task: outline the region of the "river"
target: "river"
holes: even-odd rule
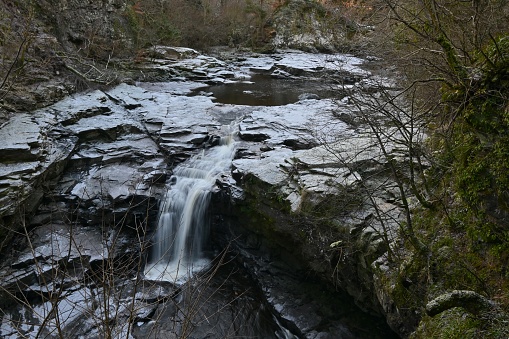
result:
[[[173,82],[121,85],[108,91],[95,91],[71,97],[50,107],[19,118],[25,129],[30,122],[36,140],[45,138],[45,144],[29,141],[33,151],[41,149],[40,163],[28,172],[23,159],[9,175],[41,176],[52,177],[51,185],[40,191],[36,210],[26,223],[26,233],[16,239],[17,249],[9,254],[1,270],[3,295],[1,337],[174,338],[389,338],[394,336],[382,319],[361,311],[351,298],[318,277],[289,252],[268,245],[257,235],[247,235],[258,245],[229,233],[229,229],[242,228],[243,220],[221,213],[220,209],[243,194],[233,178],[232,161],[243,161],[251,169],[270,174],[277,162],[317,145],[307,128],[330,123],[332,108],[342,96],[326,78],[342,62],[349,75],[348,82],[367,75],[358,65],[363,61],[355,57],[340,55],[336,61],[327,56],[290,52],[276,57],[252,55],[240,64],[216,61],[200,64],[205,58],[179,61],[166,67],[186,70]],[[193,81],[193,73],[209,74],[206,81]],[[346,136],[353,132],[337,123]]]

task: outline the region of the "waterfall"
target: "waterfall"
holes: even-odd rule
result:
[[[184,281],[194,273],[203,269],[208,266],[209,260],[204,257],[202,249],[208,235],[209,222],[207,214],[211,191],[219,174],[229,169],[234,153],[234,144],[233,135],[221,139],[219,145],[203,151],[175,168],[174,173],[170,180],[170,186],[164,198],[160,208],[157,228],[151,253],[151,259],[145,270],[145,277],[151,280],[164,280],[179,283]]]

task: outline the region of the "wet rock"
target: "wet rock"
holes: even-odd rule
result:
[[[274,150],[274,148],[268,145],[263,145],[260,147],[260,151],[262,152],[266,152],[269,151]]]
[[[366,173],[375,172],[383,165],[375,152],[359,153],[360,148],[371,150],[369,137],[352,138],[355,133],[351,125],[333,119],[339,106],[331,100],[311,100],[309,96],[297,103],[278,107],[255,107],[215,104],[208,95],[186,96],[208,82],[231,82],[249,79],[251,71],[312,76],[332,71],[339,64],[357,77],[369,76],[359,67],[361,60],[347,56],[329,61],[330,56],[310,56],[300,52],[288,51],[275,58],[248,56],[231,64],[186,50],[157,47],[163,61],[140,67],[187,76],[200,81],[182,81],[158,84],[120,85],[107,91],[93,91],[74,96],[33,114],[22,115],[0,129],[0,135],[9,141],[0,150],[5,150],[6,157],[0,160],[1,215],[5,224],[25,206],[30,212],[28,223],[34,227],[31,237],[31,246],[4,263],[5,288],[24,287],[18,292],[37,301],[33,306],[46,313],[52,305],[46,300],[55,290],[62,294],[61,312],[69,317],[63,332],[71,336],[101,337],[99,325],[86,319],[108,319],[100,308],[79,310],[72,305],[112,305],[109,314],[119,323],[112,330],[127,336],[128,319],[136,319],[133,332],[143,336],[152,330],[164,337],[172,337],[190,321],[174,305],[194,295],[181,293],[174,287],[141,280],[131,282],[143,259],[146,243],[157,216],[157,198],[163,194],[172,166],[207,147],[214,147],[221,137],[231,132],[224,125],[236,121],[238,125],[238,149],[231,176],[225,174],[218,178],[214,194],[230,195],[234,204],[251,203],[254,196],[257,200],[253,206],[269,213],[269,220],[284,213],[281,225],[257,223],[273,241],[281,241],[284,248],[300,251],[308,236],[311,244],[301,255],[316,274],[330,275],[331,254],[329,236],[324,236],[321,229],[295,228],[288,216],[304,208],[314,208],[337,196],[356,189]],[[299,297],[303,292],[297,288],[298,274],[280,269],[295,253],[289,252],[282,261],[275,260],[275,266],[256,264],[249,268],[260,281],[266,281],[263,298],[271,302],[252,305],[252,300],[234,287],[227,294],[241,308],[228,308],[227,314],[218,308],[220,297],[196,314],[196,337],[232,335],[283,335],[287,331],[310,337],[323,337],[330,333],[350,335],[338,319],[331,320],[320,312],[320,303],[311,296],[305,300]],[[341,277],[355,276],[346,288],[367,305],[371,302],[365,290],[369,283],[370,259],[384,249],[379,240],[378,229],[368,227],[365,220],[371,210],[365,209],[354,216],[363,222],[342,220],[341,227],[366,242],[367,254],[360,261],[361,270],[341,272]],[[24,306],[19,306],[2,318],[2,334],[18,332],[29,335],[42,322]],[[108,296],[104,288],[108,270],[114,269],[120,281],[108,280],[122,291],[120,295]],[[339,109],[346,115],[353,107],[346,101]],[[13,319],[21,319],[33,329],[20,328]],[[262,240],[252,238],[245,241],[252,249]],[[380,202],[389,211],[393,206],[384,199]],[[173,320],[158,324],[154,322],[161,317]],[[217,325],[213,331],[202,319]],[[290,280],[278,279],[279,275],[290,275]],[[276,326],[277,321],[285,324],[286,330]],[[40,333],[49,333],[54,323]],[[132,314],[129,305],[135,305],[137,310]],[[245,323],[258,324],[249,329]],[[45,286],[41,282],[54,280]],[[246,252],[247,259],[254,255]]]
[[[374,290],[372,263],[385,252],[388,245],[387,238],[382,238],[381,234],[388,234],[390,243],[397,232],[401,211],[385,193],[371,201],[363,194],[367,191],[382,187],[386,190],[392,190],[378,174],[383,172],[387,161],[381,154],[376,142],[361,124],[353,124],[334,118],[343,115],[354,116],[357,109],[352,101],[331,102],[327,100],[302,100],[301,102],[273,109],[269,107],[258,108],[247,114],[240,124],[240,137],[244,141],[233,163],[232,177],[245,194],[234,194],[239,200],[234,202],[247,209],[249,217],[242,224],[254,232],[270,238],[272,243],[304,258],[304,262],[317,274],[326,278],[335,276],[340,285],[364,308],[383,314]],[[299,213],[303,210],[308,211],[308,215],[321,217],[321,213],[333,213],[336,217],[337,228],[333,229],[306,222]],[[314,325],[308,325],[290,312],[287,318],[311,333]],[[378,211],[382,211],[386,217],[383,227],[371,217]],[[349,243],[330,248],[330,245],[342,238],[342,234],[348,234]],[[368,74],[352,66],[352,75],[357,81]],[[278,303],[276,292],[275,308],[284,314],[285,307]],[[244,145],[257,142],[261,146],[257,149]],[[396,150],[389,142],[386,146],[390,153]],[[329,239],[323,236],[324,232],[335,233]],[[272,149],[259,149],[269,143]],[[260,63],[260,68],[271,69],[266,65]],[[319,68],[310,69],[306,72],[317,72]],[[344,59],[345,64],[356,61]],[[288,308],[300,309],[298,304]],[[354,250],[359,246],[362,250]]]
[[[338,192],[337,185],[347,187],[355,184],[360,178],[359,173],[352,173],[345,164],[338,164],[338,157],[331,148],[340,149],[339,145],[335,139],[337,134],[342,134],[344,138],[353,137],[346,124],[339,122],[330,124],[333,119],[331,112],[333,105],[327,99],[317,103],[311,101],[288,105],[276,109],[267,107],[254,111],[241,121],[239,137],[247,141],[254,141],[258,138],[270,144],[272,149],[250,156],[244,155],[233,162],[236,179],[251,176],[264,183],[277,188],[280,197],[287,201],[294,212],[299,211],[303,203],[302,198],[306,195],[307,203],[311,202],[314,206],[321,200],[327,199],[328,194],[332,195]],[[350,154],[354,154],[354,149],[350,143],[347,148],[349,153],[344,153],[340,156],[350,160]],[[331,139],[331,146],[316,146],[320,143]],[[353,163],[360,159],[351,159]],[[238,181],[241,186],[244,181]]]
[[[233,160],[233,171],[237,173],[235,176],[244,180],[246,176],[251,175],[256,177],[260,180],[269,185],[277,187],[281,185],[286,180],[287,176],[280,168],[281,165],[287,157],[291,157],[293,154],[291,150],[284,148],[277,148],[272,151],[264,152],[264,158],[242,159]],[[239,184],[242,184],[242,180]]]
[[[0,138],[2,141],[2,163],[13,162],[19,162],[34,161],[38,160],[42,138],[39,124],[28,114],[19,114],[10,119],[0,130]]]
[[[52,134],[48,132],[54,122],[49,114],[42,112],[32,114],[21,114],[16,116],[0,129],[0,136],[7,142],[0,144],[0,153],[7,156],[0,159],[0,189],[3,193],[0,208],[0,223],[6,228],[15,227],[12,223],[16,223],[19,216],[19,210],[22,206],[29,216],[37,207],[42,197],[42,186],[56,178],[62,171],[68,157],[74,149],[74,140],[70,138],[62,139],[59,134]],[[11,234],[7,233],[4,236],[5,241],[9,241]]]
[[[154,46],[148,50],[149,54],[149,57],[159,59],[168,59],[172,60],[185,59],[192,59],[201,54],[194,49],[182,47],[164,46]]]
[[[25,269],[20,269],[19,267],[12,271],[4,270],[0,272],[2,279],[1,285],[3,290],[3,293],[7,292],[7,296],[6,299],[11,299],[19,292],[20,288],[23,288],[38,283],[37,275],[35,271],[29,268]],[[5,304],[6,300],[1,301]]]
[[[249,130],[240,131],[239,135],[243,140],[247,141],[251,141],[260,142],[271,138],[270,137],[269,135],[260,131],[256,129],[251,129]]]
[[[311,93],[304,93],[300,95],[299,96],[299,100],[319,100],[320,98],[317,94]]]
[[[294,253],[297,244],[286,234],[281,235],[289,244],[287,249],[280,247],[274,248],[275,232],[272,238],[264,238],[259,230],[251,232],[245,227],[236,225],[230,221],[227,232],[232,232],[235,239],[232,245],[240,254],[238,260],[246,267],[254,279],[260,286],[266,299],[278,318],[278,322],[284,325],[288,332],[286,332],[289,337],[317,338],[390,338],[390,331],[383,329],[383,319],[359,319],[365,317],[360,310],[354,308],[346,295],[339,292],[334,293],[329,290],[306,269],[307,262],[300,259],[298,254]],[[380,332],[366,329],[367,321],[371,325],[380,326]],[[293,228],[294,233],[300,231]]]

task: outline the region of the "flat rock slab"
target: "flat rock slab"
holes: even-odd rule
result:
[[[310,196],[316,204],[339,188],[356,186],[362,174],[351,165],[370,161],[379,156],[371,149],[373,140],[359,135],[360,127],[347,122],[355,107],[346,101],[340,103],[305,94],[298,103],[275,107],[256,107],[215,103],[209,94],[195,92],[209,83],[229,83],[249,80],[255,71],[279,77],[303,77],[315,81],[323,74],[348,74],[354,82],[371,76],[362,69],[362,59],[344,55],[312,55],[295,51],[286,51],[273,55],[246,55],[232,63],[201,55],[193,50],[157,47],[152,51],[159,59],[142,67],[181,74],[180,81],[156,84],[120,85],[106,91],[97,90],[69,97],[56,104],[29,114],[18,114],[0,129],[0,192],[0,216],[6,220],[17,213],[28,196],[34,213],[31,223],[35,228],[31,235],[33,250],[21,251],[15,259],[5,263],[2,271],[6,277],[2,286],[24,285],[24,294],[44,293],[40,277],[56,277],[55,263],[73,264],[75,270],[68,273],[61,288],[62,298],[58,312],[67,317],[66,332],[75,334],[73,324],[80,323],[82,335],[99,335],[98,329],[74,305],[90,301],[86,295],[102,293],[97,286],[72,284],[74,279],[101,267],[106,259],[118,258],[119,253],[137,256],[139,231],[157,215],[155,197],[161,194],[174,165],[207,148],[215,146],[221,136],[232,134],[237,141],[237,154],[231,175],[224,174],[219,182],[236,193],[234,198],[243,199],[244,179],[251,176],[270,188],[296,213]],[[275,284],[265,295],[281,317],[312,337],[323,337],[316,303],[304,301],[287,301],[294,296],[285,292],[286,286]],[[164,303],[174,291],[156,286],[120,300],[112,300],[111,314],[118,315],[121,322],[127,322],[127,305],[133,300],[140,310],[134,317],[144,324],[149,323],[153,313],[172,315],[153,303]],[[20,333],[29,335],[39,328],[34,313],[22,307],[3,317],[1,335]],[[12,324],[17,316],[33,328],[21,329]],[[35,306],[43,315],[48,313],[49,305],[41,303]],[[87,313],[99,320],[102,316],[100,308]],[[108,246],[118,240],[115,252]],[[119,328],[119,335],[128,336]]]
[[[41,135],[40,127],[30,114],[17,114],[10,119],[5,125],[0,128],[0,140],[2,140],[2,145],[0,149],[0,162],[4,163],[9,162],[32,161],[37,160],[39,156],[40,148],[39,150]]]

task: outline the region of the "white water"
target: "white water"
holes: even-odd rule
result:
[[[151,256],[151,261],[145,269],[145,277],[150,280],[163,280],[178,283],[184,282],[195,273],[207,267],[210,261],[203,256],[203,247],[208,235],[209,222],[207,214],[211,191],[219,174],[229,169],[234,153],[234,145],[233,136],[222,138],[219,145],[206,150],[175,168],[170,187],[163,200],[159,213],[158,224]]]

